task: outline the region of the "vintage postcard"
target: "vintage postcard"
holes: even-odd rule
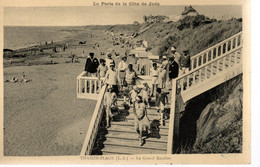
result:
[[[1,89],[0,164],[249,164],[251,157],[250,131],[251,129],[250,108],[250,20],[249,13],[250,1],[240,0],[223,1],[225,0],[163,1],[137,0],[133,1],[114,0],[68,1],[64,0],[46,1],[37,0],[11,1],[3,0],[1,4],[1,69]]]

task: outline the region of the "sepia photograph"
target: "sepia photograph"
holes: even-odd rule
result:
[[[141,1],[126,2],[122,1],[92,1],[90,5],[52,6],[3,6],[3,87],[3,157],[21,158],[48,157],[73,157],[84,163],[102,160],[107,163],[131,162],[135,164],[145,163],[160,164],[165,163],[172,164],[176,163],[174,156],[210,156],[215,155],[220,159],[226,157],[226,163],[230,155],[234,163],[250,163],[250,112],[248,107],[250,98],[245,102],[245,86],[250,82],[245,71],[247,65],[243,47],[246,43],[245,21],[248,23],[243,4],[182,4]],[[235,160],[236,156],[241,156],[239,160]]]

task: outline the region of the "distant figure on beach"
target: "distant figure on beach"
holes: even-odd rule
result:
[[[26,75],[25,75],[23,71],[22,76],[22,82],[26,82],[24,83],[28,82]]]
[[[88,54],[90,55],[89,56],[86,61],[85,68],[86,73],[87,71],[87,76],[90,77],[97,77],[97,69],[99,65],[99,62],[97,58],[94,58],[94,53],[92,52]]]
[[[18,82],[18,77],[17,79],[14,75],[11,80],[9,81],[13,83],[15,82]]]
[[[84,52],[83,50],[82,56],[84,59],[85,56]]]
[[[46,40],[45,44],[47,45],[48,43]]]

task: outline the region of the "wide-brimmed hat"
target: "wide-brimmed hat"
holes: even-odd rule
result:
[[[164,54],[162,58],[164,59],[167,59],[167,56],[165,55]]]
[[[92,52],[89,53],[90,56],[94,56],[94,53]]]
[[[112,85],[108,85],[107,90],[112,89],[113,89],[113,86]]]
[[[170,51],[175,51],[177,49],[175,47],[171,47]]]

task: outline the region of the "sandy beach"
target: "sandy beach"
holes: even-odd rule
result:
[[[15,83],[5,82],[4,87],[4,155],[9,156],[20,155],[18,156],[69,155],[79,155],[92,115],[96,102],[94,101],[76,98],[76,78],[82,71],[84,67],[84,63],[80,64],[73,64],[68,64],[47,65],[29,66],[23,66],[9,67],[4,69],[4,75],[5,79],[9,79],[14,75],[20,78],[23,71],[27,74],[27,78],[32,81],[25,83]]]

